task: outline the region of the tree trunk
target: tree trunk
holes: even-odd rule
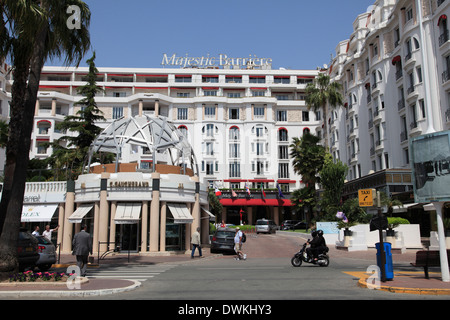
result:
[[[328,134],[328,112],[327,103],[325,103],[323,107],[324,116],[323,114],[324,120],[324,142],[325,152],[329,152]]]
[[[3,190],[1,206],[1,220],[3,224],[1,231],[0,242],[0,278],[12,272],[16,271],[18,266],[17,253],[17,242],[20,224],[26,180],[26,175],[29,159],[29,154],[37,94],[39,87],[40,76],[45,57],[45,47],[47,30],[41,30],[37,35],[34,49],[31,61],[25,65],[17,65],[16,68],[21,68],[19,81],[23,81],[24,70],[29,70],[28,84],[21,87],[22,83],[18,83],[16,89],[13,93],[15,95],[22,93],[23,101],[21,105],[13,105],[16,109],[11,118],[13,125],[10,134],[15,135],[8,140],[7,161],[8,169],[5,164],[5,179],[7,190]],[[16,78],[13,85],[16,85]]]

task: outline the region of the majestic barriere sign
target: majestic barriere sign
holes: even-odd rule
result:
[[[171,66],[178,66],[184,68],[197,67],[201,68],[214,67],[231,68],[236,67],[241,68],[243,67],[251,69],[252,68],[259,68],[266,69],[271,68],[272,60],[271,58],[259,58],[251,55],[247,58],[235,58],[229,57],[224,54],[219,54],[219,57],[202,56],[200,57],[191,57],[187,56],[181,57],[174,54],[171,56],[164,54],[161,64],[164,66],[168,65]]]

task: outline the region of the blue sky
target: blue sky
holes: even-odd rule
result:
[[[272,58],[272,66],[275,70],[281,67],[292,69],[312,69],[329,63],[331,54],[335,55],[335,48],[339,41],[349,38],[352,31],[352,24],[359,13],[364,13],[374,0],[237,0],[92,0],[84,0],[89,6],[92,14],[90,27],[92,47],[96,52],[96,67],[133,67],[160,68],[163,54],[195,57],[208,55],[217,56],[221,53],[231,57],[247,57],[251,54],[261,58]],[[61,65],[61,61],[50,61],[45,65]],[[90,51],[80,65],[85,66],[85,62],[91,55]]]

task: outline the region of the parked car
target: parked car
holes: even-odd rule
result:
[[[211,244],[210,251],[211,253],[224,252],[234,252],[234,238],[236,233],[236,229],[224,228],[218,228],[214,234],[211,240]]]
[[[290,230],[303,229],[307,229],[308,227],[307,223],[305,221],[291,220],[286,220],[282,222],[281,226],[281,230]]]
[[[19,271],[23,271],[28,268],[34,269],[39,258],[38,247],[38,243],[37,239],[33,236],[31,234],[27,229],[20,228],[19,232],[17,248],[18,255]]]
[[[37,236],[36,238],[38,241],[38,248],[39,258],[36,264],[40,271],[46,271],[51,268],[52,264],[56,263],[56,252],[55,245],[50,241],[44,237],[42,236]]]
[[[278,228],[278,227],[273,220],[260,219],[256,221],[255,229],[257,234],[261,232],[266,233],[275,233]]]

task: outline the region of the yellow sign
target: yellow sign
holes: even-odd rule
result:
[[[376,193],[375,189],[359,189],[358,192],[359,206],[364,207],[371,207],[375,205],[374,202],[374,198],[376,197]]]

